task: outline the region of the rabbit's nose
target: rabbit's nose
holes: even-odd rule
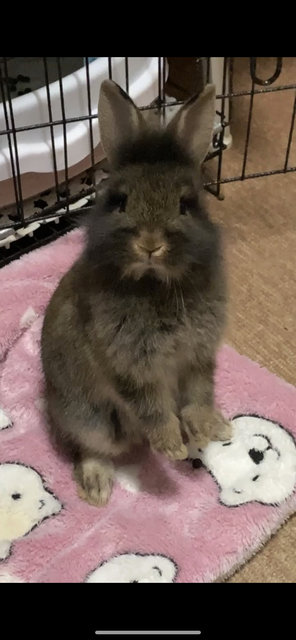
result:
[[[149,247],[142,244],[137,243],[137,247],[138,251],[144,255],[149,257],[149,258],[153,257],[157,257],[161,256],[164,253],[165,247],[164,243],[154,247],[149,246]]]

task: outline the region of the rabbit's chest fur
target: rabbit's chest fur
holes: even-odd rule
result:
[[[145,290],[141,286],[128,292],[115,289],[104,288],[101,283],[91,277],[88,266],[79,261],[62,280],[49,306],[43,332],[43,356],[46,372],[62,386],[68,381],[96,397],[104,386],[115,387],[117,377],[132,378],[140,384],[163,382],[167,380],[173,391],[177,383],[186,373],[186,369],[199,361],[201,365],[211,359],[217,347],[223,323],[224,303],[221,287],[206,291],[201,295],[197,290],[181,297],[180,291],[153,288],[153,284]]]
[[[183,369],[198,357],[202,362],[215,347],[219,333],[219,304],[214,300],[208,300],[197,297],[190,300],[190,304],[183,298],[177,298],[173,295],[161,300],[152,295],[142,298],[136,296],[120,299],[113,295],[101,294],[93,308],[93,331],[94,345],[99,344],[99,350],[103,349],[111,369],[121,374],[128,373],[144,380],[153,380],[167,376],[177,379]]]

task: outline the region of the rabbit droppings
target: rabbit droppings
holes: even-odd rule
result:
[[[226,293],[222,254],[218,229],[209,219],[201,199],[200,165],[205,157],[211,141],[215,112],[215,91],[213,85],[207,85],[203,93],[190,99],[178,112],[166,128],[151,126],[126,93],[112,81],[106,79],[101,86],[99,105],[99,119],[102,142],[112,173],[98,194],[96,207],[88,225],[87,243],[82,255],[62,279],[47,308],[42,333],[42,359],[45,376],[50,428],[58,445],[71,454],[80,497],[95,505],[105,505],[111,495],[114,474],[112,460],[135,443],[147,440],[152,448],[174,460],[182,460],[188,456],[186,442],[193,439],[196,446],[204,447],[209,440],[230,438],[230,425],[214,407],[213,382],[216,354],[224,326]]]

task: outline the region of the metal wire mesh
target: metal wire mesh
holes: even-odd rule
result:
[[[55,236],[70,227],[79,212],[79,208],[73,213],[70,205],[95,193],[95,172],[96,166],[93,128],[96,124],[97,114],[92,112],[92,108],[89,58],[84,58],[87,100],[87,114],[68,117],[66,107],[63,80],[63,60],[59,57],[55,58],[57,80],[59,84],[61,118],[54,118],[51,99],[49,69],[49,59],[45,57],[39,59],[43,65],[44,87],[46,88],[47,118],[45,122],[39,122],[26,126],[15,126],[14,110],[13,81],[9,75],[9,58],[0,58],[0,95],[2,102],[5,127],[0,130],[0,151],[3,141],[8,145],[11,180],[13,188],[13,214],[3,222],[1,217],[2,209],[0,200],[0,241],[4,230],[13,232],[24,228],[33,222],[51,220],[53,216],[64,221],[60,227],[51,223],[49,228],[53,228]],[[206,160],[217,158],[215,175],[206,181],[205,187],[217,197],[221,197],[221,185],[230,182],[296,171],[296,166],[290,165],[290,153],[295,124],[296,104],[296,83],[273,85],[282,73],[283,58],[275,58],[275,70],[268,79],[262,79],[258,74],[257,58],[249,57],[249,68],[251,85],[250,89],[233,91],[233,58],[224,57],[223,62],[222,87],[217,96],[220,106],[217,112],[220,125],[218,133],[214,134],[212,149]],[[257,95],[289,90],[295,94],[283,165],[275,169],[255,172],[247,172],[247,165],[254,108],[254,99]],[[33,210],[27,217],[24,213],[23,176],[20,169],[18,136],[25,132],[39,130],[41,136],[44,129],[49,130],[50,136],[52,163],[52,183],[55,193],[55,202],[37,213]],[[225,130],[231,123],[233,100],[243,96],[249,96],[249,106],[245,141],[242,159],[241,171],[235,175],[223,175],[223,159],[226,146],[224,142]],[[75,122],[85,122],[89,131],[89,178],[77,194],[69,194],[68,126]],[[165,118],[167,108],[183,104],[183,101],[173,100],[166,96],[166,78],[167,62],[165,57],[158,57],[158,96],[154,102],[140,108],[144,110],[157,108],[161,117]],[[41,242],[48,234],[43,225],[43,231],[38,229],[31,239],[26,239],[26,245],[20,245],[11,252],[10,245],[0,247],[0,262],[7,262],[12,254],[20,253]],[[58,127],[62,127],[64,163],[64,172],[58,171],[58,166],[55,133]],[[196,63],[203,69],[204,84],[211,79],[211,58],[196,58]],[[131,83],[130,58],[126,57],[124,61],[125,77],[125,88],[128,93]],[[108,57],[107,61],[108,77],[113,78],[113,57]],[[93,204],[89,202],[82,207],[83,212]],[[50,61],[51,67],[54,61],[51,57]]]

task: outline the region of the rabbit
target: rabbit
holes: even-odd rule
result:
[[[200,168],[211,142],[215,112],[215,87],[208,84],[201,95],[192,97],[177,113],[166,128],[151,126],[128,95],[114,81],[106,80],[101,85],[98,109],[101,139],[110,167],[110,176],[104,183],[97,197],[97,202],[88,224],[85,248],[74,266],[65,274],[49,302],[42,329],[41,352],[45,381],[50,430],[59,446],[69,452],[73,461],[79,496],[95,506],[105,505],[110,498],[114,477],[114,459],[137,443],[148,443],[152,450],[162,453],[172,460],[182,460],[188,457],[186,442],[191,439],[202,448],[212,439],[229,439],[231,432],[230,424],[214,407],[213,391],[216,353],[223,334],[227,298],[223,259],[219,229],[209,220],[202,199]]]

